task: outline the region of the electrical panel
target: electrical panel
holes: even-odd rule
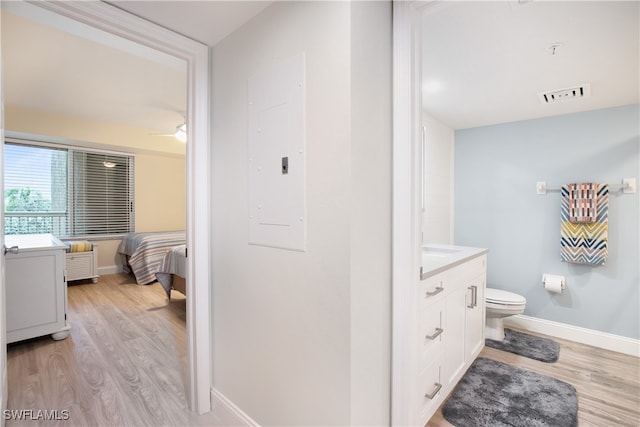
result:
[[[306,249],[305,165],[305,57],[303,53],[261,68],[248,80],[249,133],[248,137],[249,189],[249,244],[302,251]]]

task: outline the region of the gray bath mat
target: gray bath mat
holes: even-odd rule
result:
[[[471,366],[442,408],[444,419],[458,427],[525,427],[573,427],[578,425],[577,421],[578,401],[575,388],[569,384],[556,379],[485,358],[478,358]]]
[[[535,336],[505,328],[505,340],[501,342],[489,339],[485,339],[485,344],[490,347],[509,352],[533,359],[545,362],[557,362],[559,355],[560,347],[558,343],[552,340]]]

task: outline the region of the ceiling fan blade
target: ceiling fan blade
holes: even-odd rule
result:
[[[184,142],[186,141],[187,126],[185,122],[182,123],[176,126],[176,130],[174,133],[166,134],[149,133],[148,135],[153,136],[174,137]]]

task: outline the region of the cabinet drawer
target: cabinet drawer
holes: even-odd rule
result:
[[[441,360],[437,359],[420,373],[420,377],[418,382],[419,386],[417,393],[418,393],[418,414],[420,414],[420,425],[425,425],[438,407],[442,400],[442,391],[443,386],[441,380]]]
[[[419,338],[421,345],[421,355],[420,362],[422,367],[429,363],[430,358],[432,360],[434,355],[440,354],[443,330],[442,328],[443,322],[442,304],[437,303],[422,308],[420,316]]]
[[[79,253],[70,253],[66,254],[66,260],[67,280],[74,280],[94,277],[96,275],[93,257],[94,257],[93,252],[81,252]]]
[[[420,282],[419,287],[419,298],[423,305],[425,304],[429,304],[437,300],[445,293],[447,280],[447,273],[442,273],[428,278]]]

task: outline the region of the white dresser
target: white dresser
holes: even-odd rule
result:
[[[8,248],[17,247],[17,253],[13,250],[6,254],[5,261],[6,309],[7,342],[9,343],[50,334],[57,340],[67,338],[70,327],[66,320],[67,294],[65,272],[65,255],[66,245],[50,234],[41,234],[37,235],[6,235],[5,244]]]

